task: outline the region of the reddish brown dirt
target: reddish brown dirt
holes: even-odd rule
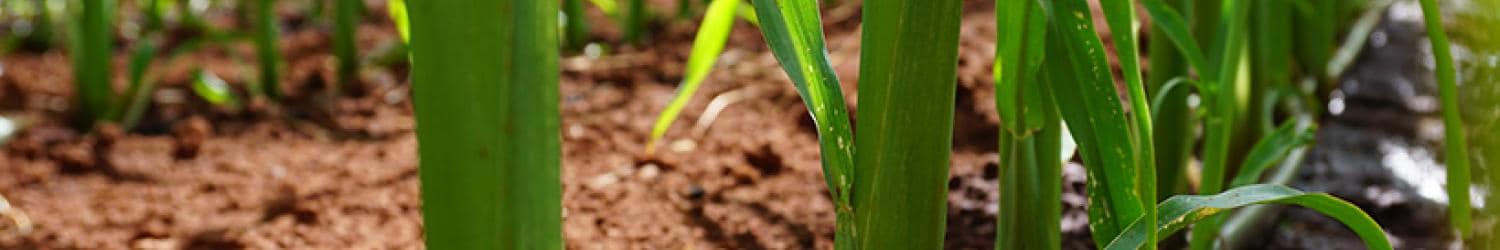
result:
[[[187,91],[188,72],[200,66],[242,87],[255,57],[247,44],[213,47],[177,60],[159,59],[156,64],[162,84],[142,125],[133,131],[85,134],[66,126],[72,89],[67,57],[57,52],[4,55],[5,74],[0,76],[0,111],[27,118],[36,124],[3,147],[0,158],[0,193],[36,220],[36,231],[26,235],[0,235],[0,248],[212,248],[396,248],[423,248],[415,139],[404,65],[367,68],[357,91],[333,99],[326,94],[334,76],[326,29],[292,16],[281,42],[289,67],[283,83],[290,97],[279,104],[255,98],[242,110],[211,107]],[[804,107],[751,25],[737,25],[723,59],[652,158],[641,155],[651,122],[675,91],[695,27],[688,21],[661,21],[648,47],[623,47],[596,61],[572,54],[563,60],[563,104],[565,238],[570,249],[831,249],[834,218],[819,166],[815,134]],[[950,201],[948,248],[988,248],[992,245],[996,127],[990,71],[994,49],[993,2],[972,1],[964,18]],[[858,7],[840,6],[824,11],[832,58],[853,104],[858,64]],[[1064,227],[1071,227],[1069,248],[1089,248],[1081,226],[1081,171],[1072,171]],[[710,99],[724,92],[744,89],[751,97],[728,106],[701,134],[691,132]],[[361,26],[360,48],[366,52],[395,38],[385,15],[370,15]],[[596,40],[613,41],[618,37],[599,13],[593,13]],[[386,13],[377,3],[369,13]]]

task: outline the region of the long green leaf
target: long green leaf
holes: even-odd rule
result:
[[[1155,25],[1150,28],[1149,61],[1151,68],[1146,82],[1148,90],[1157,91],[1159,95],[1151,96],[1151,111],[1153,131],[1191,131],[1194,125],[1187,99],[1191,93],[1187,91],[1165,91],[1174,79],[1185,79],[1189,77],[1187,59],[1174,41],[1167,37],[1168,30],[1160,25]],[[1155,156],[1157,201],[1182,192],[1187,188],[1184,173],[1190,160],[1196,136],[1192,135],[1185,136],[1178,133],[1154,133],[1153,139]],[[1186,29],[1180,17],[1176,17],[1178,31],[1183,38],[1187,38]],[[1180,8],[1187,5],[1186,0],[1172,0],[1167,3],[1169,7]]]
[[[1295,149],[1309,144],[1313,139],[1314,126],[1293,120],[1285,122],[1273,132],[1255,144],[1247,156],[1245,161],[1231,183],[1230,187],[1244,186],[1258,182],[1264,170],[1272,165],[1277,164]]]
[[[281,98],[283,94],[279,84],[282,61],[279,48],[279,25],[275,19],[274,6],[275,0],[254,0],[255,19],[255,45],[260,67],[260,82],[261,88],[271,98]]]
[[[1115,48],[1123,73],[1132,110],[1129,115],[1133,123],[1132,139],[1134,151],[1136,186],[1145,218],[1155,217],[1156,185],[1156,175],[1153,128],[1151,111],[1149,101],[1146,97],[1138,56],[1137,33],[1134,4],[1129,0],[1101,0],[1100,3],[1114,42],[1119,45]],[[1156,249],[1154,240],[1147,243],[1147,249]]]
[[[91,0],[72,5],[82,7],[75,10],[74,19],[70,25],[73,31],[70,50],[74,69],[74,88],[82,108],[78,122],[84,130],[91,129],[97,121],[109,118],[114,96],[110,82],[113,69],[111,62],[114,40],[113,20],[117,5],[116,0]]]
[[[1461,116],[1456,83],[1456,75],[1453,65],[1452,54],[1443,25],[1442,15],[1435,0],[1420,0],[1432,49],[1436,63],[1436,76],[1438,83],[1444,126],[1445,157],[1447,166],[1447,191],[1449,199],[1449,216],[1451,225],[1456,228],[1462,238],[1468,238],[1472,232],[1469,193],[1470,174],[1469,169],[1468,143]]]
[[[1204,71],[1207,66],[1204,59],[1203,53],[1196,39],[1194,39],[1185,18],[1173,7],[1169,5],[1163,0],[1141,0],[1141,4],[1147,10],[1148,14],[1152,17],[1154,28],[1159,29],[1164,36],[1171,41],[1186,60],[1191,67],[1200,71]]]
[[[590,28],[583,7],[582,0],[563,0],[563,5],[562,9],[567,21],[563,24],[564,28],[564,47],[571,49],[578,49],[583,48],[586,44]],[[393,1],[404,1],[402,0],[390,0]]]
[[[147,38],[139,40],[136,49],[132,55],[129,66],[129,86],[113,114],[111,119],[119,122],[122,129],[129,130],[136,125],[150,103],[151,92],[155,89],[155,82],[150,80],[146,79],[146,73],[156,53],[156,47],[154,39]]]
[[[338,59],[337,74],[338,91],[345,91],[356,81],[359,67],[358,50],[355,40],[357,36],[357,25],[364,8],[364,0],[337,0],[333,45],[334,53]]]
[[[1138,221],[1133,224],[1122,234],[1104,249],[1117,250],[1137,249],[1148,240],[1149,231],[1155,231],[1158,237],[1169,235],[1197,221],[1243,206],[1259,204],[1283,204],[1296,205],[1312,209],[1336,219],[1359,235],[1369,249],[1393,249],[1378,224],[1356,206],[1329,195],[1320,193],[1306,193],[1282,186],[1259,184],[1232,189],[1216,195],[1189,195],[1173,197],[1160,204],[1157,209],[1161,212],[1155,220],[1157,224],[1156,228],[1148,227]]]
[[[620,17],[620,23],[624,41],[628,43],[640,43],[645,36],[647,17],[647,6],[644,0],[627,0],[625,10]]]
[[[863,4],[859,92],[861,105],[856,114],[861,124],[856,133],[856,163],[854,197],[859,245],[871,249],[934,249],[942,247],[945,228],[948,170],[951,153],[959,30],[963,4],[962,0],[869,0]]]
[[[1230,149],[1236,131],[1238,96],[1236,92],[1236,84],[1241,80],[1239,72],[1244,69],[1241,65],[1248,33],[1247,20],[1251,0],[1226,0],[1222,6],[1222,17],[1212,52],[1214,64],[1204,70],[1202,75],[1209,79],[1209,83],[1201,86],[1204,91],[1207,113],[1204,123],[1205,137],[1203,149],[1203,160],[1199,193],[1204,194],[1216,193],[1223,190],[1225,173],[1229,163]],[[1205,250],[1211,247],[1213,235],[1216,235],[1223,218],[1216,217],[1208,219],[1193,228],[1190,247],[1195,250]]]
[[[709,6],[701,23],[693,44],[693,47],[686,66],[686,74],[673,98],[658,117],[646,145],[646,155],[654,153],[655,146],[665,134],[682,110],[686,106],[710,71],[712,70],[724,48],[734,24],[736,13],[740,0],[714,0]]]
[[[1097,245],[1105,245],[1129,223],[1144,214],[1142,199],[1143,195],[1139,193],[1134,145],[1124,109],[1121,104],[1106,61],[1104,47],[1094,31],[1088,5],[1082,0],[1043,1],[1049,19],[1046,71],[1047,85],[1058,104],[1059,109],[1078,145],[1088,170],[1090,229]]]
[[[847,109],[838,79],[828,59],[817,2],[804,0],[753,0],[763,36],[768,45],[797,90],[812,117],[817,128],[825,180],[835,203],[836,220],[835,249],[858,249],[851,190],[854,185],[854,159],[855,145]]]
[[[560,160],[561,148],[559,95],[558,2],[545,0],[488,1],[483,0],[446,0],[442,1],[410,1],[411,41],[412,75],[420,163],[426,243],[429,249],[563,249]]]
[[[999,210],[997,216],[996,249],[1059,249],[1061,245],[1060,213],[1061,173],[1061,160],[1058,156],[1061,149],[1061,123],[1049,92],[1045,93],[1038,73],[1043,62],[1042,50],[1045,46],[1046,19],[1037,1],[996,0],[997,47],[994,72],[996,87],[996,107],[1004,126],[1000,131],[999,152],[1001,161]]]

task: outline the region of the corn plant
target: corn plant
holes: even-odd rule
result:
[[[1003,122],[998,150],[1001,156],[1000,204],[997,216],[998,226],[997,230],[996,249],[1058,249],[1061,235],[1060,219],[1061,177],[1062,160],[1058,156],[1061,149],[1061,122],[1052,96],[1042,84],[1039,76],[1045,47],[1046,19],[1038,1],[1002,1],[996,1],[998,36],[994,70],[997,112]]]
[[[334,52],[338,60],[337,72],[339,90],[344,91],[356,80],[359,64],[356,41],[357,35],[357,24],[364,9],[363,0],[337,0],[334,34]]]
[[[74,18],[70,24],[73,30],[70,50],[73,63],[75,83],[74,87],[82,107],[79,124],[84,128],[92,128],[95,123],[106,118],[114,100],[110,81],[113,69],[109,61],[112,55],[114,36],[113,21],[117,3],[113,0],[98,0],[96,1],[79,1],[74,3]]]
[[[741,0],[712,0],[697,32],[687,64],[685,76],[672,100],[658,117],[646,145],[646,154],[651,155],[654,151],[656,144],[665,134],[672,123],[708,75],[722,52],[734,23],[735,14]]]
[[[412,75],[423,197],[423,212],[427,246],[433,249],[559,249],[563,247],[561,232],[560,119],[559,97],[558,2],[538,0],[497,1],[475,0],[449,1],[410,1]]]
[[[279,48],[279,25],[275,18],[275,0],[252,0],[254,15],[254,42],[260,67],[259,87],[269,98],[281,98],[283,94],[279,84],[282,61]]]

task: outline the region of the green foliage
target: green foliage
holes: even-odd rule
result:
[[[766,42],[801,96],[817,128],[825,180],[834,203],[837,222],[835,236],[835,249],[858,249],[853,205],[851,192],[854,185],[854,162],[855,146],[848,113],[838,79],[828,59],[817,1],[787,0],[762,0],[753,2],[761,25],[761,31]]]
[[[657,118],[646,145],[647,156],[653,153],[656,145],[676,119],[680,112],[687,104],[718,60],[720,55],[723,50],[733,26],[737,9],[740,4],[740,0],[713,0],[710,5],[701,23],[694,41],[692,52],[689,56],[686,68],[686,74],[672,100]]]
[[[1187,32],[1186,25],[1180,16],[1171,15],[1174,20],[1153,19],[1159,26],[1169,22],[1182,28],[1172,30],[1156,27],[1149,28],[1151,41],[1149,45],[1151,70],[1146,81],[1147,89],[1157,91],[1157,95],[1151,96],[1152,106],[1151,110],[1153,130],[1166,131],[1193,131],[1195,124],[1192,118],[1192,110],[1188,103],[1189,92],[1184,89],[1180,91],[1167,91],[1166,88],[1173,79],[1185,79],[1188,75],[1188,64],[1184,50],[1198,51],[1197,48],[1180,49],[1173,38],[1168,38],[1168,32]],[[1196,137],[1195,133],[1180,134],[1176,133],[1154,133],[1153,138],[1155,157],[1157,197],[1158,201],[1172,195],[1178,194],[1187,189],[1185,172],[1191,159]],[[1187,5],[1187,0],[1172,0],[1163,5],[1161,0],[1147,0],[1142,2],[1149,12],[1173,11]],[[1176,34],[1178,40],[1189,40],[1190,34]],[[1163,13],[1152,16],[1168,16]]]
[[[339,90],[344,90],[357,81],[359,66],[356,40],[358,22],[364,9],[364,0],[337,0],[335,20],[333,45],[334,53],[338,59],[337,73]]]
[[[1043,49],[1045,45],[1046,19],[1037,1],[1020,1],[998,0],[996,4],[998,37],[994,71],[996,92],[996,105],[1003,127],[1000,132],[999,150],[1001,165],[999,188],[1001,192],[997,217],[996,249],[1057,249],[1061,248],[1060,207],[1061,191],[1061,160],[1058,156],[1061,149],[1061,122],[1050,94],[1044,92],[1043,83],[1038,75],[1043,62]]]
[[[564,28],[564,47],[571,49],[579,49],[586,45],[590,29],[586,15],[584,12],[582,0],[563,0],[562,9],[567,21],[563,24]]]
[[[1329,195],[1318,193],[1306,193],[1282,186],[1258,184],[1232,189],[1216,195],[1188,195],[1169,198],[1158,206],[1159,216],[1155,219],[1157,227],[1151,227],[1143,221],[1134,222],[1116,239],[1103,249],[1118,250],[1138,249],[1148,240],[1153,230],[1158,237],[1170,235],[1190,224],[1236,208],[1257,204],[1281,204],[1296,205],[1312,209],[1337,220],[1355,232],[1370,249],[1393,249],[1384,233],[1376,222],[1354,205]]]
[[[644,38],[646,30],[647,19],[649,14],[644,0],[626,0],[625,12],[620,17],[619,25],[623,33],[623,40],[628,43],[640,43]]]
[[[201,70],[195,70],[194,77],[191,87],[195,94],[203,99],[207,102],[214,105],[229,107],[236,110],[240,104],[229,85],[225,81],[218,77],[213,73]]]
[[[1280,162],[1295,149],[1303,147],[1311,143],[1313,139],[1315,127],[1308,124],[1295,121],[1288,121],[1260,141],[1256,143],[1247,156],[1246,160],[1238,171],[1229,187],[1238,187],[1253,184],[1258,182],[1264,170]]]
[[[856,115],[861,122],[856,134],[854,199],[859,245],[870,249],[933,249],[942,247],[945,224],[948,171],[952,137],[959,30],[963,0],[870,0],[863,4],[859,85],[860,105]]]
[[[76,6],[73,15],[74,19],[70,23],[72,30],[70,51],[74,70],[74,88],[82,108],[78,122],[81,128],[91,129],[96,123],[107,118],[115,101],[110,83],[113,69],[111,63],[114,40],[113,20],[117,5],[116,0],[88,0],[71,6]]]
[[[254,26],[255,30],[254,41],[260,67],[259,86],[271,98],[281,98],[283,94],[279,84],[282,61],[279,46],[279,25],[275,18],[274,6],[275,0],[254,0]]]
[[[424,223],[427,247],[431,249],[563,249],[560,160],[561,148],[559,95],[558,2],[539,0],[494,1],[474,0],[408,1],[411,20],[411,53],[413,60],[412,77],[422,184]]]
[[[1042,4],[1047,11],[1049,26],[1046,49],[1048,56],[1045,69],[1049,90],[1057,100],[1071,100],[1058,102],[1058,107],[1079,146],[1089,177],[1087,182],[1090,226],[1096,245],[1104,245],[1120,233],[1128,223],[1147,214],[1146,206],[1151,200],[1145,199],[1156,191],[1144,189],[1140,173],[1145,172],[1139,164],[1135,138],[1119,98],[1105,58],[1105,50],[1094,30],[1088,4],[1081,0],[1061,0]]]
[[[1451,49],[1443,25],[1441,13],[1435,0],[1420,0],[1436,65],[1435,73],[1437,80],[1444,125],[1444,148],[1447,172],[1447,193],[1449,197],[1449,212],[1450,224],[1457,229],[1461,238],[1469,238],[1472,228],[1469,193],[1470,182],[1468,144],[1458,101],[1458,93]]]

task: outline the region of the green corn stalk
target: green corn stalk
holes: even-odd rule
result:
[[[279,25],[275,18],[275,0],[252,0],[254,4],[255,18],[255,30],[254,41],[260,67],[260,88],[271,98],[281,98],[283,94],[279,84],[282,61],[279,48]]]
[[[85,0],[69,6],[77,6],[72,24],[73,29],[71,48],[75,82],[74,86],[82,108],[78,119],[80,127],[91,130],[96,122],[107,119],[114,103],[111,83],[112,67],[110,61],[112,56],[114,39],[113,18],[118,3],[113,0]]]
[[[1285,204],[1302,206],[1332,217],[1351,229],[1361,238],[1369,249],[1393,249],[1378,224],[1354,205],[1327,194],[1315,193],[1306,193],[1282,186],[1276,185],[1256,184],[1233,189],[1214,195],[1192,195],[1171,197],[1157,206],[1161,214],[1155,220],[1156,227],[1147,226],[1144,219],[1133,223],[1117,238],[1108,244],[1104,249],[1115,250],[1139,249],[1147,242],[1151,240],[1149,231],[1155,231],[1156,236],[1166,236],[1184,228],[1186,225],[1198,222],[1233,209],[1255,204]]]
[[[628,43],[640,43],[644,38],[646,30],[647,12],[647,8],[644,0],[627,0],[624,13],[620,17],[621,19],[620,23],[624,41]]]
[[[424,223],[428,249],[562,249],[561,148],[559,95],[558,2],[539,0],[494,1],[476,0],[408,1],[411,20],[411,54],[415,63],[412,67],[413,91],[421,169]]]
[[[1004,127],[1000,130],[999,151],[1001,162],[1000,198],[997,219],[996,249],[1061,249],[1060,211],[1061,173],[1061,160],[1057,157],[1060,153],[1061,127],[1050,93],[1043,93],[1042,80],[1037,76],[1043,63],[1043,49],[1045,45],[1046,19],[1037,1],[996,0],[996,11],[998,36],[994,72],[996,87],[996,106]]]
[[[856,114],[862,124],[856,132],[854,195],[856,223],[861,246],[878,249],[932,249],[942,247],[945,224],[948,171],[952,137],[959,29],[963,2],[959,0],[870,0],[863,5],[859,91],[861,104]]]
[[[1456,78],[1450,46],[1443,26],[1442,15],[1435,0],[1420,0],[1436,65],[1436,75],[1438,83],[1444,126],[1445,157],[1447,166],[1447,191],[1449,198],[1449,212],[1450,224],[1457,229],[1460,237],[1466,239],[1471,236],[1472,228],[1469,194],[1468,188],[1470,183],[1468,145],[1459,108]]]
[[[740,0],[712,0],[697,33],[687,64],[686,74],[673,98],[658,117],[646,145],[646,155],[652,155],[656,145],[665,134],[682,110],[687,104],[718,60],[723,50],[732,29]]]
[[[1131,111],[1129,115],[1133,123],[1132,140],[1134,151],[1137,191],[1141,197],[1139,201],[1144,209],[1143,218],[1155,218],[1156,174],[1153,127],[1150,102],[1146,97],[1138,56],[1137,33],[1134,4],[1129,0],[1102,0],[1100,3],[1113,39],[1119,46],[1115,47],[1123,71],[1127,91],[1130,96]],[[1154,240],[1149,240],[1146,249],[1155,249],[1156,245]],[[1152,220],[1144,220],[1149,224]]]
[[[1153,129],[1163,131],[1193,131],[1192,111],[1188,104],[1189,91],[1162,92],[1167,83],[1176,78],[1184,78],[1188,76],[1188,68],[1183,53],[1177,50],[1177,44],[1167,37],[1167,30],[1160,27],[1150,27],[1149,32],[1150,42],[1149,46],[1151,71],[1147,74],[1147,88],[1164,94],[1153,96],[1151,101],[1162,105],[1153,105],[1152,111],[1153,119]],[[1172,195],[1178,194],[1187,188],[1184,173],[1191,159],[1196,136],[1192,134],[1185,136],[1181,134],[1163,133],[1155,133],[1153,138],[1157,173],[1156,185],[1158,201]],[[1170,0],[1165,4],[1173,8],[1180,9],[1189,4],[1186,0]],[[1146,5],[1149,11],[1151,5]]]
[[[566,23],[563,25],[565,30],[563,36],[565,41],[564,44],[566,48],[573,49],[581,49],[587,42],[588,36],[590,29],[583,6],[582,0],[564,0],[562,9],[566,18]],[[390,0],[393,1],[402,1],[400,0]]]
[[[1155,190],[1144,190],[1140,174],[1146,171],[1139,164],[1135,138],[1115,88],[1105,57],[1104,47],[1094,31],[1088,5],[1084,0],[1061,0],[1042,3],[1048,17],[1046,82],[1055,99],[1072,101],[1058,101],[1058,107],[1078,145],[1088,171],[1089,216],[1092,235],[1097,245],[1105,245],[1118,234],[1131,222],[1147,214],[1144,198],[1154,195]]]
[[[854,171],[854,158],[855,148],[852,129],[838,78],[828,60],[817,2],[802,0],[761,0],[752,2],[761,24],[761,31],[766,42],[797,90],[812,117],[818,132],[824,177],[835,206],[836,219],[835,249],[859,249],[854,207],[850,197],[855,180]]]
[[[357,33],[357,24],[364,7],[364,0],[337,0],[334,34],[334,52],[338,60],[337,72],[338,76],[338,89],[345,92],[357,79],[359,64],[356,41]]]
[[[1236,129],[1238,100],[1236,83],[1240,80],[1238,73],[1243,70],[1241,57],[1244,53],[1248,26],[1246,19],[1250,5],[1250,0],[1226,0],[1223,6],[1218,38],[1213,46],[1214,64],[1205,69],[1205,76],[1213,82],[1204,85],[1207,114],[1204,124],[1205,136],[1201,182],[1198,194],[1212,194],[1223,190],[1225,172],[1230,159],[1230,150]],[[1217,216],[1205,220],[1194,227],[1190,239],[1190,248],[1197,250],[1210,249],[1223,217]]]

